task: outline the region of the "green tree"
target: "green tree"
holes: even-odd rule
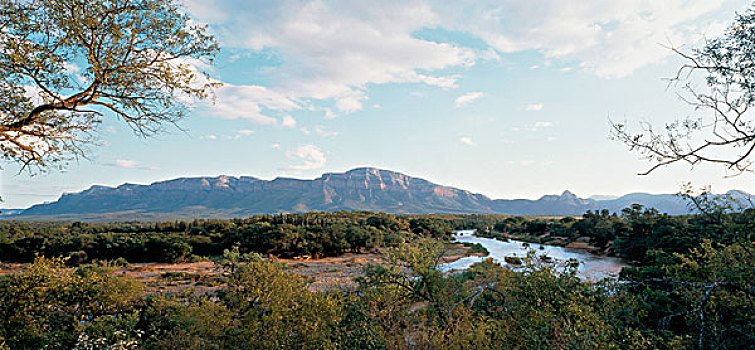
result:
[[[8,346],[13,349],[71,349],[81,336],[100,338],[118,331],[131,334],[134,330],[135,324],[134,314],[143,294],[142,285],[127,277],[115,276],[113,269],[106,265],[85,267],[74,269],[66,268],[63,258],[48,259],[40,257],[23,272],[0,277],[0,338],[4,338]]]
[[[125,122],[139,135],[149,135],[160,130],[165,123],[175,122],[185,114],[184,100],[207,98],[216,85],[192,63],[212,59],[219,47],[203,26],[191,22],[174,0],[121,0],[103,1],[69,0],[1,0],[0,5],[0,70],[0,150],[4,158],[21,163],[24,167],[33,166],[42,168],[50,163],[82,155],[85,146],[95,141],[93,133],[105,113],[112,114]]]
[[[222,304],[203,298],[156,295],[147,299],[147,305],[142,314],[145,333],[144,341],[146,349],[163,350],[171,350],[182,349],[191,350],[195,349],[218,350],[222,349],[243,348],[243,344],[237,343],[234,338],[240,325],[235,315]]]
[[[490,262],[481,263],[473,267],[469,272],[477,280],[486,281],[490,289],[479,298],[473,309],[487,321],[486,333],[492,348],[511,349],[635,349],[658,348],[662,345],[652,330],[643,330],[639,320],[642,315],[637,312],[637,300],[609,281],[594,283],[580,280],[576,275],[575,266],[560,267],[536,262],[531,253],[525,261],[522,271],[514,271]]]
[[[313,292],[307,289],[307,283],[304,277],[284,271],[284,266],[276,261],[254,261],[239,267],[231,277],[228,286],[223,292],[223,301],[227,308],[234,311],[238,320],[243,325],[236,340],[237,344],[244,344],[244,348],[265,349],[331,349],[337,347],[336,336],[337,327],[343,315],[338,295]]]

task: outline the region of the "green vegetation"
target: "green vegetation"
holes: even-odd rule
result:
[[[688,252],[708,239],[715,243],[729,244],[738,236],[731,231],[746,232],[755,225],[755,210],[727,214],[725,209],[714,215],[670,216],[636,205],[617,213],[605,211],[588,212],[580,218],[546,218],[492,215],[397,215],[355,212],[264,215],[232,220],[203,220],[149,223],[65,223],[0,221],[0,260],[7,262],[32,262],[36,254],[52,257],[72,257],[67,261],[73,265],[95,260],[124,260],[132,263],[145,262],[172,262],[193,261],[200,257],[219,257],[235,252],[239,255],[257,253],[287,258],[300,256],[321,257],[336,256],[350,252],[363,252],[400,245],[417,235],[449,240],[453,229],[477,229],[480,236],[503,239],[510,236],[526,241],[556,245],[579,241],[588,242],[598,250],[642,264],[650,263],[657,257],[653,251],[661,250],[668,255]],[[486,253],[482,247],[472,247],[472,253]]]
[[[0,122],[0,158],[17,162],[23,167],[36,167],[43,170],[52,166],[64,166],[67,161],[83,155],[87,147],[97,143],[96,132],[106,113],[123,121],[138,135],[149,136],[161,131],[166,125],[180,120],[187,112],[186,102],[210,97],[217,83],[191,65],[191,61],[209,62],[220,49],[204,25],[199,25],[188,17],[177,1],[167,0],[104,1],[62,0],[0,1],[0,25],[2,29],[0,59],[0,108],[4,112]],[[35,96],[29,96],[25,91],[33,87]]]
[[[506,239],[510,237],[531,242],[558,245],[581,241],[586,242],[595,247],[597,251],[609,253],[640,265],[653,264],[661,252],[667,257],[672,257],[676,254],[685,254],[702,244],[706,240],[720,244],[730,244],[741,241],[752,242],[755,225],[755,209],[732,213],[728,208],[713,203],[705,210],[705,214],[695,215],[672,216],[660,213],[654,209],[635,205],[625,209],[620,213],[611,213],[606,210],[585,213],[580,219],[569,217],[554,219],[515,217],[509,217],[497,222],[478,235],[490,238]]]
[[[476,254],[489,255],[489,251],[482,245],[478,243],[474,243],[465,242],[461,243],[466,247],[468,247],[471,249],[467,252],[470,254]]]
[[[107,265],[66,268],[62,259],[38,258],[25,272],[0,278],[0,335],[10,349],[45,347],[55,349],[85,348],[91,342],[103,347],[131,343],[134,348],[156,349],[303,348],[309,349],[482,348],[528,348],[536,344],[547,344],[549,348],[606,347],[655,341],[652,335],[641,329],[636,317],[626,317],[631,308],[616,309],[628,297],[610,285],[585,283],[576,278],[573,270],[556,271],[551,267],[528,264],[525,273],[511,271],[490,263],[484,263],[463,274],[446,276],[437,269],[437,257],[444,243],[430,238],[418,238],[410,244],[389,250],[389,264],[368,267],[355,293],[320,293],[308,291],[306,278],[285,271],[280,264],[269,260],[255,259],[240,265],[216,300],[191,296],[143,295],[136,282],[127,277],[115,276]]]
[[[361,212],[259,216],[243,220],[126,224],[2,223],[2,252],[22,252],[16,244],[59,254],[54,258],[37,257],[23,272],[0,276],[0,344],[13,349],[38,348],[43,344],[52,349],[86,348],[92,344],[151,349],[305,348],[309,349],[494,348],[622,348],[636,349],[657,348],[745,348],[754,346],[755,248],[752,238],[753,212],[728,213],[724,207],[698,215],[671,217],[636,205],[617,214],[587,212],[582,219],[545,219],[493,216],[399,216]],[[560,266],[539,261],[535,252],[517,262],[522,266],[516,272],[487,260],[462,273],[447,275],[437,268],[451,229],[485,225],[494,236],[502,234],[498,229],[536,237],[544,232],[572,239],[605,237],[607,248],[638,263],[623,271],[620,281],[585,282],[577,277],[575,265]],[[216,253],[228,274],[218,292],[207,295],[194,294],[191,289],[181,294],[144,294],[144,285],[123,274],[114,275],[115,264],[78,261],[82,266],[70,267],[69,250],[108,260],[118,255],[98,255],[100,245],[80,245],[70,250],[60,249],[84,242],[102,242],[118,236],[164,238],[178,246],[188,245],[190,252]],[[258,253],[290,255],[312,253],[311,247],[334,247],[332,238],[343,237],[343,249],[316,250],[322,255],[380,247],[386,262],[366,267],[356,289],[316,293],[308,289],[309,278],[295,274],[273,259],[265,259]],[[375,236],[363,239],[376,245],[353,249],[349,231],[357,227]],[[164,280],[183,279],[186,273],[164,273]],[[115,252],[123,241],[107,241]],[[149,248],[166,246],[152,243],[141,251],[151,255]],[[265,240],[278,241],[280,245],[264,245]]]
[[[336,213],[322,213],[263,215],[245,219],[225,220],[196,220],[191,222],[139,223],[64,223],[0,222],[0,260],[8,262],[31,262],[37,254],[54,257],[72,257],[67,261],[74,265],[87,261],[124,259],[130,262],[178,262],[191,260],[193,256],[207,257],[224,255],[224,251],[237,249],[239,254],[254,252],[282,257],[308,256],[315,257],[337,256],[347,252],[363,252],[382,247],[390,247],[402,244],[409,238],[417,234],[449,240],[453,227],[447,220],[428,217],[409,217],[363,212],[340,212]]]

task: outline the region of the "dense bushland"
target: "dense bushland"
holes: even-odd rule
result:
[[[728,212],[723,208],[713,208],[703,214],[674,216],[663,214],[652,208],[646,208],[640,205],[634,205],[617,213],[611,213],[607,210],[589,211],[580,218],[567,217],[561,218],[540,218],[513,216],[498,220],[491,225],[478,227],[480,234],[487,237],[504,239],[510,236],[539,243],[562,245],[566,243],[583,239],[602,251],[642,265],[650,264],[662,254],[667,258],[671,258],[675,253],[684,254],[708,240],[714,243],[729,244],[739,241],[752,241],[755,236],[755,210],[750,209],[739,212]]]
[[[23,349],[119,348],[172,349],[284,348],[331,349],[533,348],[700,349],[749,348],[755,346],[755,250],[752,236],[753,212],[708,211],[704,214],[672,217],[636,205],[619,214],[587,212],[582,218],[526,218],[495,216],[399,216],[361,212],[260,216],[241,220],[118,224],[2,223],[2,249],[23,260],[42,252],[24,272],[0,276],[0,348]],[[523,268],[517,271],[486,261],[463,273],[445,274],[436,267],[453,228],[475,228],[493,235],[514,234],[531,238],[557,236],[572,240],[587,238],[595,245],[604,238],[607,249],[636,263],[622,272],[619,281],[580,281],[574,266],[543,263],[536,259],[525,259]],[[189,291],[184,294],[145,294],[143,284],[115,272],[114,266],[104,261],[91,263],[74,253],[81,266],[71,268],[69,253],[81,251],[102,260],[123,256],[137,261],[186,259],[187,254],[218,254],[223,249],[228,275],[218,294],[199,297]],[[366,266],[357,291],[311,292],[306,278],[285,270],[285,266],[259,254],[287,255],[308,254],[321,256],[377,248],[385,255],[385,264]],[[355,228],[363,230],[364,236],[354,235]]]
[[[314,257],[336,256],[348,252],[362,252],[381,247],[389,247],[399,245],[415,234],[420,234],[443,239],[449,239],[453,228],[447,220],[428,217],[408,217],[362,212],[262,215],[244,219],[224,220],[195,220],[191,222],[127,223],[102,223],[0,222],[0,261],[13,262],[31,262],[37,254],[48,256],[72,256],[71,262],[81,262],[91,260],[111,260],[122,258],[130,262],[172,262],[183,261],[192,257],[221,256],[224,250],[237,246],[241,253],[253,252],[284,257],[308,255]]]
[[[282,349],[521,348],[530,348],[539,344],[551,348],[602,348],[628,345],[656,344],[659,338],[642,328],[633,310],[637,301],[611,284],[593,284],[580,281],[572,271],[530,264],[524,272],[514,272],[491,263],[484,263],[463,274],[446,276],[435,268],[436,255],[443,246],[438,240],[422,239],[389,252],[391,263],[368,268],[358,290],[352,293],[320,293],[308,291],[305,278],[288,272],[277,262],[255,258],[239,267],[229,278],[227,287],[215,298],[196,297],[191,295],[145,295],[138,283],[126,276],[114,275],[112,267],[105,265],[66,268],[62,259],[39,258],[23,273],[0,277],[0,344],[11,349],[49,348],[54,349],[118,348],[135,349]]]
[[[717,246],[707,243],[682,257],[679,264],[664,265],[666,274],[654,279],[591,282],[578,279],[574,266],[547,265],[529,257],[517,272],[486,260],[466,272],[448,275],[436,269],[444,243],[433,238],[416,238],[400,247],[386,249],[387,263],[367,267],[356,291],[320,293],[308,290],[306,277],[286,271],[283,264],[252,254],[227,277],[227,286],[216,295],[199,297],[189,291],[181,295],[143,293],[142,285],[126,275],[114,274],[114,268],[106,263],[69,268],[61,258],[39,258],[24,272],[0,277],[0,349],[318,349],[458,349],[481,348],[529,349],[611,349],[746,348],[754,346],[752,336],[755,317],[751,311],[755,246]]]
[[[635,204],[619,213],[611,213],[606,210],[585,213],[582,217],[546,218],[498,215],[395,215],[364,212],[349,212],[261,215],[244,219],[222,220],[203,220],[148,223],[68,223],[0,221],[0,262],[32,262],[36,254],[52,257],[71,256],[70,263],[124,258],[127,262],[178,262],[198,257],[221,256],[224,250],[237,247],[241,253],[253,252],[281,257],[309,256],[316,257],[336,256],[349,252],[365,252],[384,247],[395,247],[412,238],[415,234],[447,240],[455,229],[475,229],[483,236],[503,239],[510,236],[539,243],[562,245],[578,240],[585,240],[603,252],[640,264],[650,264],[658,258],[672,259],[675,253],[685,254],[708,239],[715,243],[730,244],[738,239],[751,240],[755,231],[755,209],[732,213],[714,209],[698,215],[671,216]]]

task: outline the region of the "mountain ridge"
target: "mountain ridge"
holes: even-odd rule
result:
[[[324,173],[320,177],[310,180],[282,177],[266,180],[251,176],[186,177],[159,181],[146,185],[126,183],[114,187],[94,185],[78,193],[65,193],[55,202],[34,205],[17,215],[8,215],[13,218],[46,219],[107,219],[197,218],[226,218],[265,214],[313,211],[364,210],[401,214],[474,214],[549,215],[553,216],[580,215],[589,210],[608,209],[615,212],[636,202],[672,214],[683,214],[688,212],[686,204],[675,195],[635,193],[607,200],[584,199],[567,190],[560,195],[545,195],[536,200],[522,199],[492,199],[484,195],[453,187],[435,184],[425,179],[409,176],[399,172],[369,167],[360,167],[341,173]]]

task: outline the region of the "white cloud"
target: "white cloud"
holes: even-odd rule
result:
[[[265,125],[273,125],[278,123],[277,119],[263,112],[263,108],[280,111],[287,111],[301,109],[300,105],[292,98],[285,96],[266,87],[251,85],[235,85],[226,83],[221,87],[216,90],[216,99],[213,105],[205,107],[206,111],[211,115],[226,119],[244,119],[249,120],[256,124]]]
[[[243,137],[254,135],[256,133],[252,130],[248,129],[238,129],[233,131],[233,135],[229,135],[224,137],[227,139],[234,140],[238,140],[242,138]]]
[[[553,127],[554,123],[553,122],[545,121],[538,121],[524,128],[524,129],[531,132],[537,132],[541,129]]]
[[[217,135],[203,135],[199,137],[202,140],[216,140],[218,139]]]
[[[459,138],[459,141],[464,144],[471,146],[475,146],[477,144],[469,137],[464,136]]]
[[[434,6],[444,26],[476,35],[501,52],[519,52],[536,49],[549,58],[561,58],[578,61],[580,66],[601,76],[610,77],[623,77],[644,66],[661,60],[672,53],[660,45],[670,39],[678,45],[699,39],[699,34],[706,29],[707,23],[699,18],[720,8],[725,0],[641,0],[589,1],[573,2],[553,0],[535,0],[526,2],[508,1],[455,2],[453,6]],[[471,12],[473,18],[468,17]]]
[[[354,95],[336,98],[336,107],[339,111],[347,113],[358,111],[363,109],[363,104],[362,106],[361,100],[365,99],[364,94],[354,94]]]
[[[243,136],[250,136],[254,134],[255,133],[253,130],[247,129],[239,129],[234,131],[235,134]]]
[[[311,132],[308,128],[304,127],[301,127],[300,130],[304,135],[310,135],[311,133]]]
[[[484,93],[480,92],[470,92],[462,95],[457,98],[456,97],[455,103],[456,107],[460,107],[464,105],[468,104],[484,96]]]
[[[120,159],[113,162],[112,165],[123,168],[134,168],[138,166],[138,162],[131,160],[122,160]]]
[[[542,110],[544,106],[544,105],[539,103],[537,104],[529,104],[524,106],[524,110],[527,111],[537,112]]]
[[[315,127],[315,131],[319,136],[326,137],[334,137],[339,135],[339,132],[334,131],[330,131],[323,127],[319,125]]]
[[[281,125],[282,126],[288,128],[292,128],[296,127],[297,123],[296,119],[289,115],[285,115],[283,119]]]
[[[160,170],[160,167],[150,166],[142,166],[139,162],[132,160],[119,159],[109,163],[105,165],[129,169],[150,170]]]
[[[325,109],[326,119],[362,110],[368,100],[370,86],[393,83],[416,83],[444,89],[456,88],[461,75],[454,73],[479,61],[500,60],[499,54],[534,50],[546,57],[542,66],[564,66],[561,70],[582,69],[604,77],[625,77],[641,67],[665,60],[672,52],[661,46],[670,40],[678,46],[697,40],[702,32],[722,29],[712,25],[706,16],[721,8],[725,0],[596,0],[576,2],[553,0],[513,1],[420,1],[388,0],[379,2],[334,0],[311,1],[283,0],[274,2],[259,0],[185,0],[188,10],[197,20],[211,24],[223,47],[245,51],[265,50],[274,54],[283,63],[264,67],[266,86],[227,84],[217,90],[216,106],[205,108],[210,115],[230,119],[245,119],[261,125],[277,125],[284,115],[322,103],[330,104],[334,110]],[[473,49],[454,44],[423,40],[415,34],[426,27],[461,32],[484,41],[489,47]],[[458,107],[482,95],[456,99]]]
[[[477,57],[481,60],[492,61],[500,61],[501,59],[500,55],[497,53],[495,49],[489,48],[487,50],[481,51],[477,53]]]
[[[320,169],[324,167],[326,163],[326,158],[323,152],[316,146],[311,144],[298,147],[294,149],[286,151],[285,154],[288,158],[298,161],[298,164],[290,165],[282,169],[296,172]]]
[[[279,149],[281,148],[280,144],[276,143],[274,143],[270,146],[274,149]]]
[[[240,0],[219,2],[212,0],[187,0],[187,8],[196,20],[212,24],[223,46],[257,50],[266,49],[274,52],[286,63],[265,69],[271,83],[265,92],[260,89],[247,89],[266,97],[271,93],[285,102],[312,100],[328,100],[334,102],[337,109],[345,113],[361,110],[367,97],[366,91],[369,84],[403,83],[417,83],[444,88],[454,88],[459,75],[441,72],[447,68],[470,66],[477,58],[474,50],[453,45],[419,39],[414,35],[418,30],[439,24],[438,19],[430,5],[420,2],[391,1],[378,4],[347,1],[316,1],[304,2],[289,0],[270,2]],[[261,105],[271,109],[282,109],[280,105],[276,107],[267,106],[256,96],[245,103],[248,108],[241,108],[231,115],[256,120],[262,124],[271,123],[255,105]],[[225,100],[226,96],[218,96],[218,104],[229,104]],[[490,58],[494,52],[485,52],[481,57]]]

